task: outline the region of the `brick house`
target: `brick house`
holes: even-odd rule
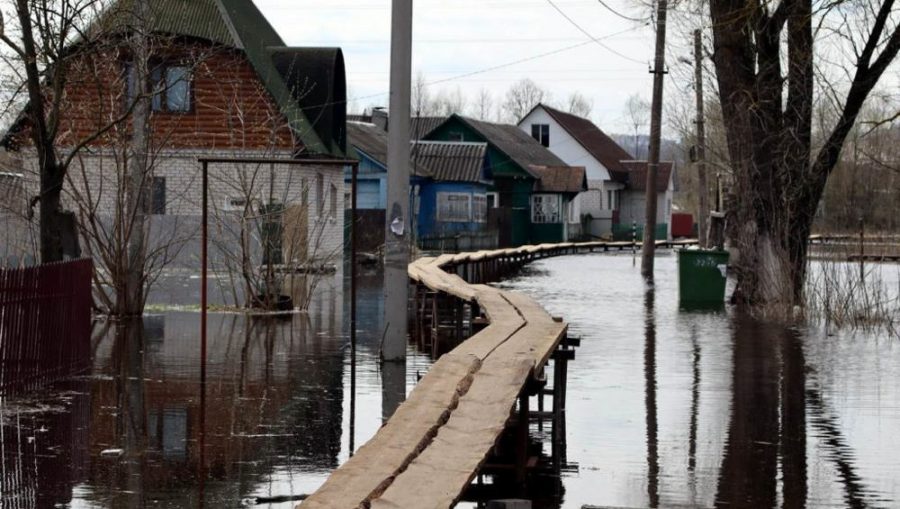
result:
[[[339,48],[288,48],[251,0],[149,0],[151,41],[150,84],[154,94],[151,101],[151,241],[183,242],[168,261],[196,268],[201,192],[198,157],[345,158],[346,143],[346,88],[343,55]],[[114,41],[124,41],[129,31],[119,17],[132,11],[131,0],[119,0],[96,21],[108,43],[71,66],[67,82],[58,145],[69,148],[96,136],[72,162],[64,190],[65,207],[75,211],[80,223],[116,214],[116,183],[122,178],[130,130],[127,121],[97,136],[127,105],[132,95],[132,74],[127,47]],[[212,228],[213,244],[228,247],[242,211],[278,210],[276,220],[285,264],[325,259],[339,267],[343,244],[344,185],[342,168],[336,166],[218,165],[210,167],[210,204],[218,225]],[[38,176],[36,154],[27,135],[28,123],[22,116],[3,137],[2,144],[35,188]]]

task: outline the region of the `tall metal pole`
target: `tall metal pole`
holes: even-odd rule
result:
[[[412,41],[412,0],[393,0],[392,7],[390,90],[388,152],[387,206],[385,240],[384,279],[385,303],[385,331],[381,354],[383,359],[388,361],[405,359],[407,328],[409,246],[408,242],[410,223],[409,214],[410,140],[411,51]]]
[[[694,32],[695,85],[697,114],[696,123],[696,147],[699,201],[698,206],[698,236],[700,246],[704,248],[709,247],[708,235],[709,197],[705,152],[705,122],[703,94],[702,48],[701,31],[697,28]]]
[[[650,71],[654,76],[653,91],[651,109],[651,121],[649,155],[646,190],[646,198],[645,221],[642,251],[642,263],[641,272],[644,278],[652,281],[654,272],[655,238],[657,207],[657,177],[659,164],[663,92],[663,82],[665,71],[665,44],[667,0],[658,0],[657,19],[657,33],[655,49],[655,60],[654,69]]]

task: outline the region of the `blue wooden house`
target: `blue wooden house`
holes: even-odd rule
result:
[[[411,229],[416,233],[419,244],[427,248],[447,244],[448,239],[458,246],[460,237],[466,237],[471,245],[481,247],[487,244],[482,238],[490,236],[487,228],[488,190],[492,184],[486,144],[433,141],[411,141],[410,208],[413,212]],[[357,198],[362,236],[360,243],[363,250],[375,250],[383,241],[384,212],[386,207],[387,149],[387,132],[373,124],[352,121],[347,124],[349,145],[360,162],[357,183]],[[350,174],[345,178],[349,185]]]

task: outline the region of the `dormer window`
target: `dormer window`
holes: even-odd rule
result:
[[[549,147],[549,139],[550,135],[549,128],[549,124],[532,124],[531,129],[532,137],[539,142],[545,147]]]

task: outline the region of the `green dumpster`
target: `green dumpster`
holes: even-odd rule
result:
[[[707,305],[722,304],[724,301],[726,282],[727,266],[730,254],[726,251],[691,249],[683,249],[678,251],[679,277],[679,296],[682,304],[693,305]]]

